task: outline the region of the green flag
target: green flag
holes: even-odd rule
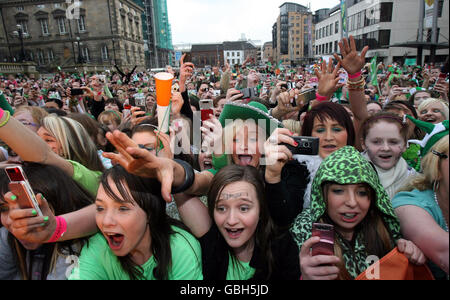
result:
[[[370,81],[372,85],[376,86],[378,85],[377,72],[377,55],[372,59],[371,64],[371,68]]]

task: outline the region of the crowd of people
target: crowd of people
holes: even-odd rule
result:
[[[354,37],[339,42],[340,53],[310,66],[256,65],[248,58],[243,65],[229,65],[200,69],[182,57],[179,70],[168,66],[167,71],[173,75],[169,132],[160,131],[155,76],[151,71],[119,70],[95,74],[68,74],[61,72],[49,78],[10,75],[0,80],[0,167],[21,166],[39,203],[39,207],[24,207],[11,190],[6,172],[0,172],[0,279],[35,280],[65,279],[82,280],[353,280],[370,268],[368,256],[383,258],[396,249],[413,265],[427,268],[434,279],[448,280],[449,268],[449,161],[449,98],[448,64],[415,66],[371,64],[366,56],[369,47],[357,50]],[[332,225],[332,239],[328,241],[314,233],[317,224]],[[331,253],[314,253],[325,244],[332,245]]]

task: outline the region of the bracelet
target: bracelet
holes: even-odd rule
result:
[[[328,101],[328,98],[324,96],[319,95],[319,93],[316,93],[316,100],[320,102],[323,102]]]
[[[360,71],[354,74],[348,74],[348,78],[350,79],[354,79],[359,78],[362,74],[362,72]]]
[[[191,165],[186,162],[182,160],[176,159],[174,159],[175,162],[179,164],[184,168],[186,176],[185,175],[185,180],[182,186],[175,188],[172,187],[172,189],[171,193],[174,194],[178,194],[183,192],[189,189],[193,184],[195,180],[195,173]]]
[[[5,112],[1,107],[0,110],[0,121],[2,119]]]
[[[62,217],[55,217],[57,223],[56,228],[56,229],[53,235],[48,242],[49,243],[54,243],[58,241],[65,233],[67,230],[67,224],[66,220]]]
[[[4,126],[9,122],[10,118],[10,112],[8,111],[4,112],[6,111],[1,110],[0,114],[1,114],[0,120],[2,119],[5,114],[6,114],[6,119],[1,123],[0,124],[0,128]]]

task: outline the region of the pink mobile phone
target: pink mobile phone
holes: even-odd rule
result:
[[[9,186],[10,190],[17,198],[17,202],[20,208],[25,209],[32,208],[36,210],[39,216],[43,216],[41,211],[36,197],[27,179],[23,170],[20,166],[14,166],[5,168],[6,173],[10,181]]]
[[[312,256],[322,255],[333,256],[334,254],[334,240],[335,236],[334,231],[334,226],[327,224],[314,223],[312,230],[312,236],[315,237],[317,236],[320,237],[320,242],[312,246]]]

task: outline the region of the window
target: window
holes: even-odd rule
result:
[[[339,21],[335,22],[335,33],[336,35],[339,31]]]
[[[240,57],[240,52],[237,52],[236,55],[238,57]]]
[[[90,60],[90,56],[89,49],[87,48],[83,48],[82,51],[82,56],[85,62],[89,62]]]
[[[77,19],[78,28],[79,32],[85,32],[86,30],[85,16],[80,14],[79,19]]]
[[[380,22],[392,22],[393,7],[393,3],[389,2],[383,2],[382,4],[381,2]]]
[[[42,50],[38,50],[37,52],[38,60],[39,65],[41,65],[45,64],[45,60],[43,51]]]
[[[24,6],[20,6],[16,7],[17,10],[20,11],[24,11]]]
[[[35,6],[39,9],[45,9],[45,5],[43,4],[39,4],[41,5],[37,5]]]
[[[28,34],[28,22],[26,21],[22,21],[24,20],[20,21],[19,20],[18,25],[20,25],[22,30],[23,34]]]
[[[49,35],[48,20],[46,19],[39,19],[40,23],[42,35],[47,36],[45,35]]]
[[[108,47],[105,45],[101,48],[101,52],[102,60],[104,60],[105,61],[109,59]]]
[[[50,62],[54,60],[54,53],[52,49],[49,49],[47,53],[48,54],[47,58],[48,56],[48,61]]]
[[[390,44],[390,37],[391,31],[389,30],[380,30],[379,33],[379,46],[389,46]]]
[[[64,17],[58,17],[57,20],[57,22],[60,34],[66,34],[67,32],[66,28],[65,19]]]

